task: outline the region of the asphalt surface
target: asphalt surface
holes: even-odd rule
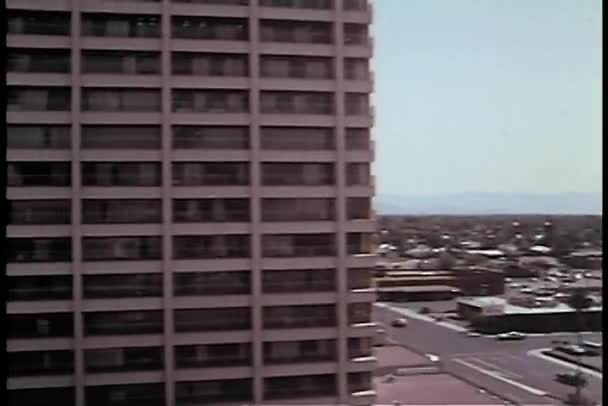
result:
[[[556,373],[573,372],[573,369],[527,354],[530,350],[553,347],[552,340],[568,340],[572,342],[576,341],[576,335],[571,333],[532,336],[520,341],[499,341],[492,337],[468,337],[462,333],[433,322],[405,316],[409,322],[406,328],[390,328],[390,321],[401,314],[390,308],[375,307],[374,313],[375,321],[383,324],[390,340],[418,352],[435,354],[441,358],[443,369],[492,393],[496,393],[516,404],[548,404],[565,399],[568,394],[573,393],[574,389],[555,381]],[[584,392],[600,403],[602,396],[602,381],[599,377],[585,374],[588,384]],[[591,333],[584,336],[585,340],[602,342],[601,333]]]

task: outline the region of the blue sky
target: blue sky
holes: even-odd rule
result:
[[[373,133],[376,143],[376,162],[374,166],[379,194],[420,195],[465,192],[552,193],[601,191],[602,134],[601,7],[601,0],[375,0],[373,32],[376,51],[372,64],[376,80],[373,101],[376,107],[376,121]]]

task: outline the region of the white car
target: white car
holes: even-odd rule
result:
[[[526,334],[514,331],[513,331],[505,333],[499,334],[496,337],[497,340],[522,340],[526,338]]]
[[[471,331],[466,334],[468,338],[469,337],[479,337],[482,335],[479,333]]]

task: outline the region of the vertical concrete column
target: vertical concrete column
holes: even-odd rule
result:
[[[251,314],[252,320],[253,390],[254,404],[263,404],[263,351],[262,288],[262,255],[261,214],[261,174],[260,151],[260,128],[259,53],[259,33],[258,0],[250,0],[248,27],[249,31],[249,77],[250,91],[249,95],[250,123],[249,135],[250,139],[250,188],[251,264],[250,270],[251,274],[251,289],[252,301]]]
[[[173,306],[173,265],[172,260],[173,256],[172,237],[172,154],[171,131],[172,109],[171,78],[171,0],[162,0],[161,19],[161,108],[161,160],[162,216],[162,261],[163,283],[163,317],[164,347],[164,366],[165,406],[173,406],[175,402],[174,360],[173,353],[174,333]]]
[[[337,259],[336,263],[338,298],[337,306],[338,326],[337,344],[338,348],[338,392],[340,404],[348,404],[350,396],[347,379],[348,375],[348,292],[348,268],[346,264],[348,258],[346,234],[346,186],[345,126],[344,57],[343,12],[342,0],[334,0],[334,57],[335,79],[335,112],[336,122],[335,131],[336,159],[335,163],[336,187],[336,231]]]
[[[85,406],[85,396],[84,392],[85,376],[83,345],[84,336],[82,296],[82,275],[81,196],[81,165],[80,161],[81,133],[80,117],[81,113],[81,57],[80,53],[81,23],[80,0],[71,0],[71,7],[71,193],[71,230],[72,244],[73,312],[74,332],[73,336],[74,348],[74,377],[76,406]]]

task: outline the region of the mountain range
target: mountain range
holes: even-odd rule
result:
[[[602,193],[563,193],[543,194],[521,193],[450,193],[448,194],[426,195],[408,195],[380,194],[375,197],[375,209],[379,215],[423,215],[436,214],[461,215],[524,214],[538,214],[557,215],[580,214],[602,215]]]

